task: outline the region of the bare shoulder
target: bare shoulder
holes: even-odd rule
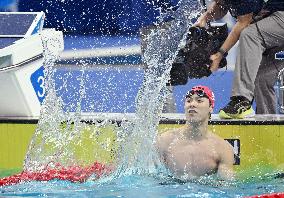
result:
[[[222,152],[226,151],[234,153],[233,152],[233,148],[231,144],[230,143],[219,136],[213,133],[212,132],[212,137],[215,144]]]
[[[227,180],[233,180],[235,176],[234,175],[233,165],[234,163],[234,153],[232,145],[228,142],[222,138],[215,134],[212,135],[212,136],[216,149],[217,152],[219,156],[218,172],[217,173],[220,178]]]
[[[162,132],[158,134],[158,141],[169,141],[173,139],[178,132],[180,130],[176,128],[173,129],[167,130]]]
[[[176,128],[168,130],[165,131],[159,134],[158,133],[157,142],[157,146],[160,148],[164,148],[168,146],[178,135],[183,129],[183,127],[179,128]]]

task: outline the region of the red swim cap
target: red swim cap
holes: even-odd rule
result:
[[[201,97],[206,97],[210,100],[209,101],[212,106],[213,109],[214,107],[215,102],[215,98],[214,94],[211,89],[206,86],[199,85],[192,87],[192,89],[191,90],[187,92],[186,97],[189,97],[195,94],[196,94]]]

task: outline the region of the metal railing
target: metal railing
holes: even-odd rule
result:
[[[276,86],[277,96],[278,112],[282,114],[284,114],[284,68],[279,72],[277,81]],[[278,60],[284,60],[284,51],[279,52],[275,53],[275,59]]]

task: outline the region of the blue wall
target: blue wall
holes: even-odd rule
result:
[[[76,49],[93,48],[111,46],[118,46],[122,45],[121,40],[123,40],[125,45],[139,44],[139,38],[134,39],[130,38],[113,36],[119,34],[137,34],[140,27],[153,23],[159,14],[158,8],[165,9],[178,3],[178,0],[113,0],[109,1],[95,0],[49,0],[19,0],[18,11],[44,11],[46,14],[45,27],[55,28],[64,32],[64,34],[72,34],[71,37],[65,37],[65,49]],[[107,68],[102,70],[90,70],[85,72],[87,79],[84,84],[86,95],[82,100],[82,107],[83,111],[120,112],[135,112],[135,98],[143,79],[143,71],[135,69],[121,70]],[[177,86],[174,91],[177,104],[177,111],[181,114],[183,111],[184,95],[188,89],[195,85],[200,84],[207,85],[212,88],[216,96],[216,104],[215,113],[228,102],[231,90],[232,72],[217,72],[216,76],[211,75],[208,79],[190,80],[186,86]],[[59,69],[56,74],[56,86],[58,90],[58,95],[62,97],[66,107],[70,110],[74,111],[80,97],[78,92],[80,85],[78,78],[82,73],[76,70],[70,71]],[[77,37],[78,34],[106,34],[110,37],[104,37],[97,39],[91,36]],[[66,80],[69,83],[65,84]]]
[[[158,8],[166,8],[171,6],[177,4],[178,0],[113,0],[109,1],[97,0],[71,0],[61,1],[55,0],[51,1],[43,0],[19,0],[18,7],[19,11],[44,11],[46,14],[46,22],[45,27],[51,27],[65,32],[85,34],[93,33],[100,34],[137,33],[140,27],[150,24],[156,20],[156,18],[159,14]]]
[[[0,12],[4,12],[15,11],[17,11],[13,9],[16,9],[17,5],[16,7],[17,3],[16,5],[16,0],[0,0]]]
[[[100,112],[122,112],[131,113],[135,111],[135,99],[143,80],[143,70],[139,70],[134,68],[130,69],[108,68],[105,67],[104,69],[88,70],[83,74],[84,78],[84,84],[81,84],[84,89],[85,97],[82,98],[81,107],[82,105],[82,111],[89,112],[93,111]],[[229,100],[231,89],[231,85],[233,72],[229,71],[224,72],[219,72],[207,78],[189,80],[186,86],[175,86],[174,95],[176,100],[178,113],[183,113],[184,95],[192,86],[200,84],[208,86],[215,92],[216,102],[214,113],[218,112],[220,108],[224,106]],[[55,76],[58,96],[61,96],[65,104],[66,109],[74,112],[80,97],[80,81],[82,74],[82,72],[78,70],[70,70],[58,69]]]

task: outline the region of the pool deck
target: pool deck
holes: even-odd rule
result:
[[[220,119],[217,114],[212,114],[211,121],[210,119],[209,124],[216,125],[284,125],[284,115],[277,114],[277,115],[274,114],[256,115],[252,117],[243,119]],[[135,113],[81,113],[81,122],[92,123],[97,121],[101,121],[105,120],[119,123],[125,120],[133,120],[135,117]],[[165,113],[160,115],[160,124],[184,124],[186,120],[184,114],[176,113]],[[38,122],[39,117],[6,117],[0,116],[0,123],[14,123],[35,124]]]

